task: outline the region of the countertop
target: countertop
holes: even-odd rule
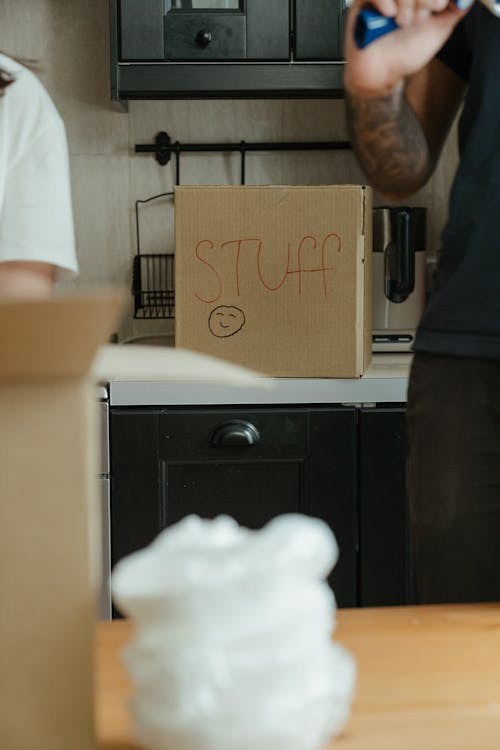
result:
[[[249,386],[235,387],[204,382],[201,376],[199,381],[175,381],[171,379],[148,381],[119,379],[109,381],[110,406],[164,406],[215,405],[318,404],[385,403],[405,403],[408,377],[411,360],[411,354],[382,353],[373,355],[370,366],[361,378],[336,379],[286,378],[264,378],[266,388]]]
[[[358,681],[351,716],[341,736],[327,746],[327,750],[498,750],[500,739],[500,604],[479,604],[384,608],[345,609],[338,612],[338,625],[334,637],[355,655],[358,667]],[[131,624],[126,621],[100,622],[97,634],[97,728],[100,750],[137,750],[138,746],[133,740],[131,721],[125,705],[131,690],[119,658],[119,652],[131,635]]]

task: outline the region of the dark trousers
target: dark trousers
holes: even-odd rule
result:
[[[500,361],[417,353],[412,364],[408,395],[409,470],[408,478],[410,507],[416,573],[417,601],[423,603],[491,601],[500,600]]]

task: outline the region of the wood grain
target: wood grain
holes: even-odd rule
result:
[[[497,750],[500,745],[500,604],[440,605],[424,607],[378,608],[339,610],[335,637],[355,655],[358,667],[358,681],[352,713],[343,734],[328,746],[328,750],[469,750]],[[138,750],[132,738],[132,723],[125,704],[132,690],[120,663],[119,652],[131,636],[131,624],[125,621],[99,624],[97,638],[97,726],[101,750]]]

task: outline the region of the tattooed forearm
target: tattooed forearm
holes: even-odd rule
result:
[[[352,145],[361,166],[372,186],[381,193],[390,197],[404,197],[416,191],[426,182],[431,172],[431,159],[427,143],[419,123],[413,111],[407,103],[403,93],[399,91],[382,97],[368,98],[346,95],[347,112]]]

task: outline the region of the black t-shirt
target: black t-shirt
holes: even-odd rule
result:
[[[423,317],[416,336],[415,350],[457,355],[500,358],[500,20],[478,2],[459,24],[438,57],[469,83],[459,126],[460,164],[452,186],[447,224],[442,234],[435,288]]]

